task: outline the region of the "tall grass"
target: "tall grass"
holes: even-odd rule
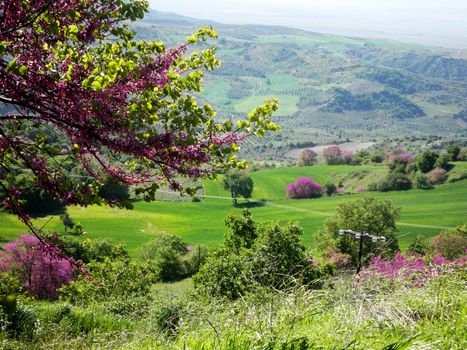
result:
[[[436,278],[421,287],[408,285],[404,280],[388,281],[381,279],[360,281],[348,276],[337,277],[332,283],[332,288],[317,291],[297,290],[278,292],[260,288],[254,293],[234,302],[218,299],[206,299],[189,293],[181,296],[165,296],[157,299],[141,317],[132,321],[106,311],[98,303],[85,309],[62,303],[49,304],[27,301],[27,306],[35,317],[33,337],[10,339],[0,336],[0,348],[5,349],[218,349],[452,349],[465,349],[467,345],[466,318],[467,314],[466,277],[465,269],[459,269],[453,273]]]

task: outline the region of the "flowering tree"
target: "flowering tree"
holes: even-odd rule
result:
[[[76,270],[72,260],[64,257],[62,253],[55,246],[39,241],[39,239],[31,235],[21,235],[19,239],[9,243],[4,246],[4,250],[0,252],[0,271],[4,272],[9,271],[18,274],[20,282],[26,290],[39,299],[55,299],[57,296],[57,291],[60,287],[69,283],[75,279],[75,275]]]
[[[188,46],[217,35],[211,27],[204,27],[187,39],[186,43],[174,48],[167,48],[160,42],[134,40],[134,34],[126,23],[142,18],[148,5],[146,0],[78,0],[62,1],[40,0],[0,0],[0,191],[6,207],[20,216],[25,223],[29,223],[29,219],[22,209],[20,184],[18,174],[22,172],[32,177],[36,185],[52,197],[68,204],[83,205],[106,202],[114,206],[119,201],[99,197],[99,189],[109,177],[125,185],[135,185],[146,200],[151,200],[161,184],[169,184],[173,189],[193,193],[193,189],[183,188],[176,178],[180,176],[193,177],[210,177],[218,167],[229,168],[246,166],[234,156],[238,146],[247,135],[263,136],[265,132],[279,128],[268,118],[277,108],[277,100],[267,101],[264,106],[256,109],[246,119],[235,123],[230,120],[216,120],[213,108],[208,105],[197,105],[193,94],[201,91],[202,69],[211,70],[220,64],[211,49],[187,53]],[[68,164],[80,164],[82,173],[72,178],[67,171]],[[63,142],[60,147],[50,141],[53,135]]]
[[[318,154],[312,150],[310,149],[304,149],[301,154],[300,157],[300,165],[305,166],[310,166],[316,163],[317,161]]]
[[[321,185],[312,179],[307,177],[300,177],[296,182],[288,185],[286,189],[286,193],[287,197],[292,198],[312,198],[321,196],[322,189]]]
[[[427,177],[431,184],[439,184],[443,182],[446,178],[446,173],[448,172],[444,169],[440,168],[436,168],[432,170],[427,174]]]
[[[342,160],[342,150],[337,146],[332,146],[325,148],[323,152],[323,156],[327,164],[332,165],[340,164]]]
[[[354,159],[354,154],[351,150],[341,149],[340,147],[336,146],[332,146],[325,148],[323,151],[323,158],[325,159],[326,163],[330,165],[345,164],[351,164]]]

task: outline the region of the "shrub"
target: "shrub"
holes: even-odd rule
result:
[[[128,187],[123,184],[115,178],[106,178],[105,184],[104,182],[103,186],[99,188],[99,196],[111,202],[119,202],[123,204],[127,209],[132,209],[133,207],[132,203],[129,200],[130,196]]]
[[[300,157],[300,162],[299,164],[303,166],[310,166],[316,163],[317,161],[318,154],[312,150],[310,149],[304,149],[301,154]]]
[[[338,269],[348,269],[352,264],[352,260],[350,255],[342,253],[339,249],[331,247],[329,247],[327,253],[330,262],[335,265]]]
[[[414,178],[413,181],[414,187],[420,189],[428,189],[432,188],[432,186],[426,175],[422,173],[418,173]]]
[[[437,168],[435,169],[434,169],[427,174],[427,177],[431,184],[439,184],[443,182],[446,178],[446,173],[447,173],[445,169]]]
[[[453,229],[445,231],[438,235],[432,238],[430,244],[430,248],[433,254],[440,254],[449,259],[454,259],[458,257],[463,256],[467,253],[467,224],[464,224]]]
[[[389,167],[391,171],[391,172],[396,173],[402,173],[402,174],[406,173],[407,168],[408,160],[399,156],[395,156],[390,160]]]
[[[157,272],[151,265],[131,260],[126,260],[122,259],[113,261],[107,258],[102,262],[93,262],[86,265],[91,278],[80,276],[78,280],[60,289],[60,297],[68,301],[85,305],[91,302],[99,302],[117,298],[123,299],[130,298],[137,296],[148,296],[150,291],[151,286],[157,279]]]
[[[370,160],[374,163],[378,163],[378,164],[383,162],[384,160],[384,156],[383,154],[379,152],[376,152],[372,154]]]
[[[419,234],[420,235],[417,235],[415,239],[409,246],[407,250],[409,253],[414,254],[424,255],[428,252],[430,245],[429,247],[429,243],[424,236]]]
[[[370,162],[371,158],[371,156],[369,152],[365,150],[359,150],[355,155],[354,160],[356,164],[366,164]]]
[[[374,185],[371,188],[381,192],[385,192],[394,190],[398,191],[403,190],[408,190],[411,188],[412,184],[408,177],[401,173],[389,173],[387,176],[380,180]]]
[[[324,192],[329,196],[330,196],[335,193],[336,193],[337,188],[335,184],[332,183],[328,183],[324,185]]]
[[[229,231],[226,236],[222,247],[209,256],[197,275],[193,277],[195,287],[199,292],[213,296],[224,296],[231,299],[235,299],[254,289],[258,286],[269,287],[282,290],[297,286],[305,285],[314,288],[320,287],[323,283],[321,278],[332,271],[327,267],[321,268],[312,264],[312,260],[301,243],[302,230],[296,224],[290,224],[284,227],[274,224],[266,224],[256,225],[251,219],[251,213],[246,209],[241,216],[229,216],[226,221]]]
[[[437,160],[439,156],[440,155],[436,152],[431,150],[426,150],[421,154],[417,157],[416,161],[418,169],[423,173],[427,173],[433,169]]]
[[[192,247],[188,247],[187,243],[177,236],[163,233],[157,235],[155,239],[141,248],[140,253],[142,258],[148,261],[158,272],[160,279],[165,282],[179,280],[190,276],[197,272],[200,264],[204,261],[207,253],[206,248],[199,246],[195,251]]]
[[[445,154],[439,156],[435,163],[435,168],[441,168],[447,171],[449,171],[453,167],[450,163],[451,159],[449,155]]]
[[[292,183],[287,186],[286,193],[287,197],[292,198],[313,198],[320,197],[322,188],[320,184],[311,179],[307,177],[301,177],[294,183]]]
[[[65,256],[58,248],[47,243],[40,242],[35,236],[22,234],[19,239],[5,245],[4,251],[0,252],[0,271],[7,272],[12,272],[18,275],[21,283],[24,288],[34,296],[39,299],[47,299],[52,300],[57,298],[57,291],[61,286],[66,285],[75,280],[76,274],[72,259]]]
[[[459,153],[460,155],[461,150],[459,146],[455,144],[451,144],[447,149],[447,154],[448,156],[450,161],[457,161],[458,159]]]
[[[94,261],[101,262],[108,258],[112,260],[121,259],[128,259],[129,257],[128,252],[122,244],[113,244],[112,239],[100,239],[92,240],[88,239],[84,240],[79,240],[73,237],[69,237],[65,236],[60,238],[54,236],[54,240],[58,246],[62,249],[65,254],[72,257],[76,260],[80,260],[85,263],[88,263]]]
[[[367,192],[367,188],[364,186],[359,186],[359,188],[358,186],[356,190],[357,192],[358,193],[362,193]]]
[[[392,173],[388,174],[386,179],[388,183],[390,189],[398,191],[403,190],[407,190],[411,189],[412,185],[410,179],[406,176],[402,174],[398,173]]]

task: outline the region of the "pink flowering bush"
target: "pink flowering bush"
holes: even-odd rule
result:
[[[320,197],[322,193],[322,186],[318,183],[312,179],[307,177],[300,177],[296,182],[288,185],[286,189],[286,194],[288,198],[313,198]]]
[[[329,247],[327,251],[327,253],[329,257],[329,261],[333,264],[338,268],[341,269],[345,269],[350,268],[352,264],[352,260],[350,255],[348,254],[343,253],[337,248]]]
[[[363,278],[370,278],[379,276],[389,280],[404,279],[412,281],[417,285],[424,285],[429,280],[437,277],[443,274],[452,272],[456,268],[463,268],[467,267],[467,256],[460,257],[451,261],[440,254],[437,254],[430,259],[420,255],[411,253],[408,249],[406,256],[399,252],[395,255],[393,259],[383,259],[380,255],[371,259],[369,267],[361,272],[359,276]]]
[[[444,169],[440,168],[435,168],[427,174],[427,177],[429,181],[433,184],[439,184],[443,182],[446,178],[446,173],[448,172]]]
[[[74,264],[72,259],[65,257],[61,251],[56,247],[50,244],[44,242],[40,242],[35,236],[23,234],[20,238],[5,245],[4,250],[0,252],[0,272],[11,272],[18,275],[20,282],[25,289],[38,299],[43,299],[52,300],[57,298],[57,290],[64,285],[68,284],[76,279],[76,273]]]
[[[367,188],[364,186],[359,186],[356,191],[358,192],[356,193],[362,193],[367,192]]]
[[[339,194],[344,194],[345,192],[345,191],[344,187],[340,187],[336,189],[336,193]]]

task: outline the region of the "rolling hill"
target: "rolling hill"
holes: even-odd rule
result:
[[[287,151],[308,143],[322,144],[348,140],[381,140],[403,136],[436,135],[465,142],[467,134],[467,126],[464,121],[467,104],[467,51],[447,49],[400,43],[386,40],[373,40],[315,33],[301,30],[275,26],[233,25],[202,21],[177,15],[151,11],[144,21],[134,24],[140,38],[161,39],[169,45],[177,45],[203,24],[213,25],[218,31],[220,39],[212,44],[217,46],[222,66],[211,74],[206,75],[204,92],[199,97],[214,105],[222,116],[235,118],[246,114],[254,107],[271,97],[279,97],[281,105],[275,119],[283,126],[282,132],[269,137],[260,143],[253,139],[248,141],[243,154],[252,159],[282,159]]]

